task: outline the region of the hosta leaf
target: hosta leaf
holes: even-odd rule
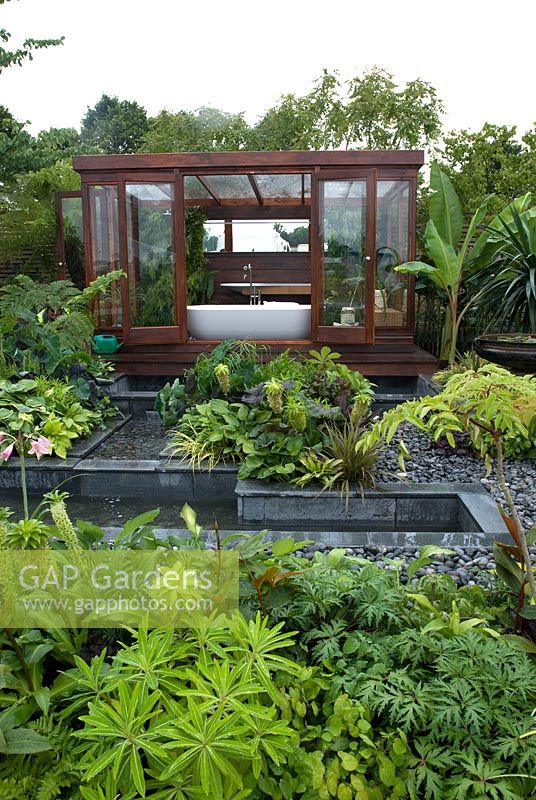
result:
[[[15,728],[4,732],[5,749],[3,752],[8,755],[25,754],[32,754],[51,750],[52,746],[45,737],[33,730],[28,728]]]
[[[536,605],[526,603],[520,612],[520,616],[528,620],[536,620]]]

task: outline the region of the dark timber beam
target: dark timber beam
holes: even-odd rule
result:
[[[199,181],[209,193],[218,205],[222,204],[221,198],[217,194],[208,180],[200,175],[196,176]]]
[[[250,173],[248,176],[249,181],[257,199],[259,205],[264,205],[264,200],[262,196],[257,182],[254,175]]]

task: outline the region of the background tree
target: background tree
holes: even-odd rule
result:
[[[292,248],[296,248],[301,244],[308,244],[309,240],[309,226],[300,226],[290,231],[287,231],[284,225],[280,223],[274,223],[274,229],[287,244]]]
[[[74,128],[59,128],[53,127],[47,130],[40,131],[36,137],[32,139],[31,149],[32,153],[32,161],[31,170],[36,171],[48,166],[52,166],[59,161],[65,161],[75,155],[89,152],[89,148],[81,143],[78,131]]]
[[[302,96],[284,95],[276,105],[268,111],[251,132],[258,149],[334,149],[342,147],[348,149],[390,149],[423,147],[435,141],[440,136],[443,107],[432,85],[419,79],[410,82],[401,88],[397,87],[392,75],[383,69],[376,67],[341,84],[338,74],[324,70],[310,92]]]
[[[479,132],[471,132],[467,130],[451,131],[445,138],[439,159],[442,168],[451,178],[460,200],[465,217],[469,216],[482,202],[485,197],[493,193],[495,197],[490,205],[490,213],[496,213],[515,198],[528,192],[536,193],[536,126],[521,138],[517,136],[516,126],[500,126],[486,123]]]
[[[149,120],[147,132],[143,135],[142,152],[179,152],[225,150],[238,150],[246,147],[249,131],[249,127],[242,114],[233,114],[209,107],[202,107],[193,112],[183,110],[173,113],[164,109],[155,117]]]
[[[32,171],[37,171],[48,166],[52,166],[59,161],[67,159],[78,153],[88,152],[88,148],[80,143],[79,135],[75,128],[52,128],[47,131],[42,131],[34,138],[25,128],[25,124],[17,121],[6,107],[0,106],[0,182],[8,186],[14,181],[17,175]]]
[[[392,74],[377,66],[361,75],[348,81],[349,99],[345,106],[346,125],[345,138],[347,148],[364,147],[368,149],[411,149],[426,146],[438,139],[441,132],[441,114],[445,111],[433,85],[418,78],[407,83],[404,87],[398,88],[394,81]]]
[[[32,168],[31,156],[32,138],[25,128],[26,123],[17,121],[5,106],[0,106],[0,182],[6,184],[16,173]],[[21,47],[9,50],[5,45],[9,44],[12,35],[5,29],[0,27],[0,74],[6,69],[12,66],[21,66],[25,60],[33,60],[33,51],[63,44],[64,36],[57,39],[37,39],[29,38],[24,41]],[[0,6],[10,1],[12,0],[0,0]]]
[[[251,132],[250,149],[268,150],[317,149],[334,149],[340,146],[345,134],[345,117],[341,94],[341,85],[337,73],[330,73],[324,69],[322,76],[315,82],[311,91],[301,97],[291,94],[283,95],[275,106],[269,109]]]
[[[299,111],[299,99],[294,95],[288,94],[281,97],[276,105],[266,111],[262,118],[252,129],[250,133],[248,149],[257,150],[279,150],[284,151],[302,149],[306,140],[306,123]]]
[[[0,68],[0,73],[5,69],[15,65],[20,66],[26,60],[33,60],[33,51],[37,50],[60,45],[64,42],[64,36],[57,39],[37,39],[29,38],[25,40],[20,48],[10,50],[3,46],[10,42],[11,35],[6,29],[0,28]],[[0,5],[10,2],[12,0],[0,0]]]
[[[148,127],[147,114],[145,109],[135,101],[122,100],[103,94],[94,107],[88,109],[82,121],[80,141],[86,144],[95,151],[103,153],[133,153],[139,150]]]
[[[18,122],[5,106],[0,106],[0,183],[5,184],[11,180],[15,174],[29,169],[31,165],[31,155],[32,137],[25,129],[24,123]]]

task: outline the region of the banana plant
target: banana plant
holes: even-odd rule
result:
[[[457,337],[461,322],[470,307],[481,294],[473,295],[460,311],[459,304],[460,291],[471,260],[471,243],[478,227],[484,221],[491,196],[487,197],[472,218],[462,243],[463,216],[460,201],[450,180],[435,161],[431,166],[429,212],[430,217],[425,230],[425,242],[427,254],[432,264],[418,261],[407,262],[395,267],[395,271],[405,274],[425,274],[435,285],[446,293],[448,300],[443,328],[441,358],[451,364],[455,362]]]

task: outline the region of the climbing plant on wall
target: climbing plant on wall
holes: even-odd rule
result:
[[[204,225],[206,218],[203,212],[199,207],[187,209],[185,213],[185,239],[187,283],[187,300],[189,305],[202,304],[211,298],[213,292],[214,273],[206,271],[206,259],[203,246],[205,233]]]

